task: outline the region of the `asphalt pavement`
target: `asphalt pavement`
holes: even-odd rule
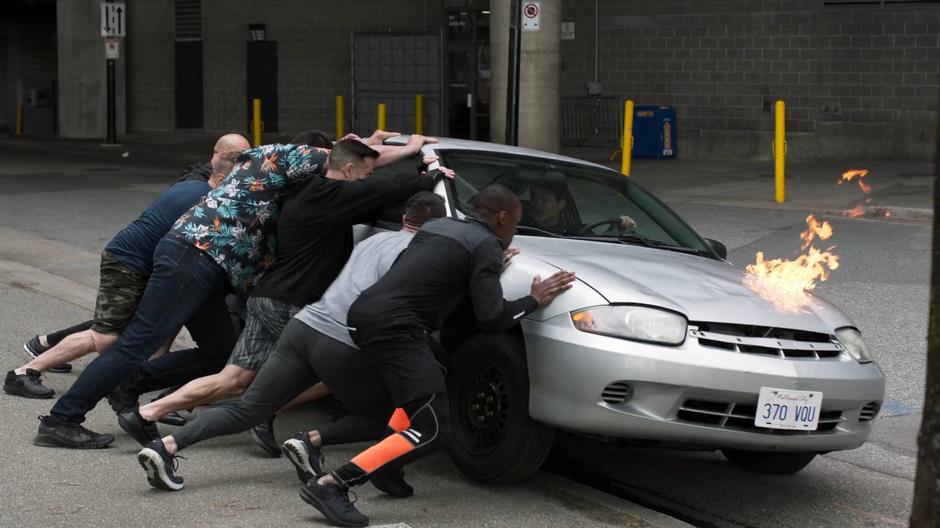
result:
[[[0,305],[0,364],[5,372],[26,362],[21,343],[35,333],[66,327],[90,317],[94,304],[100,251],[113,234],[131,220],[190,163],[210,157],[212,140],[198,133],[187,142],[174,135],[160,138],[164,143],[126,145],[129,150],[100,149],[92,142],[0,140]],[[210,441],[185,451],[178,473],[186,479],[186,488],[174,494],[150,488],[135,456],[140,447],[120,430],[112,412],[104,403],[88,415],[87,428],[117,434],[115,445],[105,450],[79,451],[33,447],[38,415],[47,414],[53,400],[29,400],[0,394],[0,412],[4,417],[0,463],[5,477],[0,485],[0,526],[60,526],[147,527],[328,525],[320,514],[300,500],[295,472],[286,460],[265,458],[247,433]],[[503,486],[485,486],[472,483],[454,468],[446,454],[440,453],[409,468],[407,478],[418,491],[413,499],[391,500],[370,486],[359,488],[357,505],[377,527],[471,527],[612,526],[678,528],[690,525],[615,496],[544,471],[527,483]],[[334,407],[314,403],[291,412],[277,421],[278,438],[284,439],[305,427],[332,418]],[[46,374],[43,381],[61,395],[89,362],[82,358],[72,374]],[[362,444],[326,449],[326,468],[337,466],[363,448]]]
[[[823,455],[802,472],[788,476],[753,475],[734,468],[716,453],[677,451],[603,443],[569,435],[560,437],[551,465],[531,483],[496,488],[473,485],[454,470],[443,455],[423,462],[408,473],[420,493],[413,499],[392,502],[366,487],[358,503],[376,525],[402,523],[411,526],[669,526],[678,521],[634,505],[641,504],[701,526],[906,526],[912,494],[917,432],[922,401],[929,275],[932,168],[930,163],[849,161],[790,164],[786,203],[774,203],[771,163],[750,161],[636,160],[632,177],[667,203],[704,236],[725,242],[736,267],[752,263],[758,250],[772,257],[794,257],[807,213],[831,221],[841,266],[816,290],[856,320],[887,376],[886,401],[869,443],[857,450]],[[0,293],[0,357],[8,370],[22,362],[21,341],[38,331],[63,327],[89,317],[97,281],[98,253],[109,238],[173,180],[181,167],[208,157],[213,138],[204,133],[144,134],[128,138],[123,149],[103,149],[94,142],[0,140]],[[124,435],[106,452],[75,452],[32,447],[36,415],[47,413],[50,403],[0,396],[0,409],[8,419],[2,433],[6,448],[0,456],[7,478],[0,486],[4,498],[0,526],[39,524],[61,526],[92,523],[103,526],[281,525],[323,521],[297,498],[295,476],[285,461],[261,458],[246,435],[215,440],[193,449],[180,469],[188,488],[172,496],[149,489],[132,455],[138,448]],[[323,409],[305,408],[279,422],[278,434],[285,437]],[[852,184],[835,185],[843,170],[867,168],[871,194]],[[91,429],[120,433],[110,412],[101,407],[89,415]],[[61,394],[76,375],[48,375],[47,382]],[[328,464],[354,452],[343,448],[329,454]],[[866,216],[848,219],[843,213],[862,206]]]

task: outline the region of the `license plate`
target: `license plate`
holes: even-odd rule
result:
[[[774,429],[803,430],[817,430],[819,417],[823,396],[822,392],[789,390],[766,387],[761,387],[754,424],[758,427]]]

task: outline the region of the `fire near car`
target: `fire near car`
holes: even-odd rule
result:
[[[855,324],[837,308],[815,295],[801,310],[783,310],[745,285],[745,273],[728,264],[724,245],[701,237],[662,202],[624,176],[606,167],[545,152],[472,141],[443,139],[424,148],[424,154],[438,154],[442,164],[456,171],[456,179],[439,181],[435,191],[445,198],[450,216],[463,217],[471,198],[484,187],[498,182],[519,195],[525,212],[513,245],[521,250],[503,273],[502,283],[507,299],[527,295],[533,275],[547,276],[561,268],[576,271],[575,285],[550,305],[530,315],[513,331],[494,335],[477,333],[467,312],[457,312],[440,336],[450,352],[448,389],[452,414],[451,456],[463,473],[483,482],[522,480],[535,472],[547,457],[556,430],[721,450],[728,461],[757,472],[792,473],[804,468],[819,453],[857,448],[866,440],[884,396],[884,377]]]

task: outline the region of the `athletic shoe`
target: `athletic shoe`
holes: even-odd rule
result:
[[[369,523],[369,518],[358,511],[349,499],[347,488],[336,485],[319,485],[315,479],[310,481],[300,489],[300,495],[303,500],[318,510],[330,521],[337,526],[348,527],[366,527]]]
[[[114,412],[119,415],[136,410],[139,406],[138,401],[139,395],[130,391],[124,383],[121,383],[110,392],[106,397],[109,404]]]
[[[376,471],[369,476],[370,482],[378,489],[384,493],[397,498],[403,498],[412,497],[414,490],[404,479],[404,471],[400,468],[392,468],[385,466]]]
[[[24,350],[32,359],[36,359],[40,355],[53,347],[46,347],[42,346],[37,335],[28,340],[23,346]],[[66,363],[66,364],[55,365],[46,369],[48,372],[57,373],[68,373],[72,371],[72,366]]]
[[[277,458],[281,456],[282,452],[280,445],[276,441],[273,423],[275,418],[273,417],[268,420],[256,426],[251,429],[252,435],[255,442],[260,448],[273,458]]]
[[[50,416],[39,416],[40,423],[37,434],[33,441],[33,445],[44,447],[61,447],[79,449],[94,449],[105,448],[114,441],[114,436],[110,434],[100,434],[89,430],[78,424],[74,424],[62,421]]]
[[[287,458],[294,466],[298,477],[302,483],[306,483],[322,474],[322,463],[325,459],[318,448],[312,445],[307,432],[299,432],[293,438],[289,439],[283,443],[283,451]]]
[[[178,462],[177,457],[168,453],[161,439],[156,439],[147,444],[137,455],[137,460],[146,473],[149,484],[153,487],[167,491],[177,491],[183,488],[183,479],[175,474],[178,469]]]
[[[8,371],[3,388],[4,392],[13,395],[35,399],[48,399],[53,397],[55,393],[53,389],[43,386],[41,380],[40,373],[33,369],[27,369],[26,374],[21,375],[17,375],[14,370]]]
[[[118,423],[121,428],[141,445],[146,446],[152,441],[160,438],[156,423],[148,421],[141,416],[138,410],[129,412],[118,415]]]

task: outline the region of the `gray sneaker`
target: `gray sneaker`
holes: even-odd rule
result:
[[[56,392],[52,389],[42,385],[40,373],[32,369],[27,369],[26,374],[17,375],[14,370],[8,371],[3,388],[4,392],[12,395],[35,399],[48,399],[53,397]]]

